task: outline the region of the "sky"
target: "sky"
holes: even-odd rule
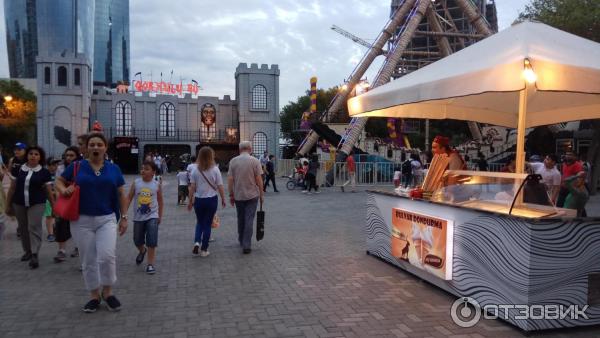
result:
[[[226,95],[235,96],[235,69],[239,63],[278,64],[280,69],[280,107],[298,98],[310,87],[309,78],[317,75],[319,88],[328,88],[343,83],[367,49],[332,31],[330,27],[334,24],[370,42],[377,36],[389,18],[391,0],[304,0],[219,0],[130,0],[131,75],[141,71],[145,81],[152,74],[153,80],[158,80],[162,71],[164,81],[173,70],[173,81],[178,82],[181,78],[185,84],[195,78],[203,89],[198,95],[222,97]],[[500,30],[509,27],[529,0],[496,0]],[[0,78],[8,78],[8,68],[4,25],[0,25]],[[365,76],[370,80],[381,66],[382,57],[378,57]],[[0,16],[4,23],[4,9],[1,5]]]

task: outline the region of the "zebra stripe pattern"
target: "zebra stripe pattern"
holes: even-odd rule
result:
[[[423,208],[423,204],[427,204],[432,216],[448,218],[457,207],[430,204],[424,201],[416,201],[399,197],[392,197],[370,192],[367,199],[366,231],[367,245],[369,253],[403,269],[459,297],[473,297],[481,306],[506,304],[515,305],[579,305],[581,309],[588,301],[588,279],[590,274],[600,273],[600,220],[530,220],[463,209],[454,217],[454,239],[453,280],[446,281],[391,256],[391,225],[385,220],[391,218],[390,200],[396,205],[401,202],[403,208],[411,210],[411,206]],[[590,304],[585,313],[588,318],[570,319],[514,319],[520,312],[515,309],[509,309],[508,322],[526,331],[600,324],[600,306]],[[504,319],[504,311],[500,309],[499,317]]]

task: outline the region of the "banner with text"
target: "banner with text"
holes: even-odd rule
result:
[[[427,271],[443,279],[448,280],[452,280],[453,234],[453,223],[451,220],[441,219],[396,208],[392,208],[392,235],[391,240],[392,256],[405,261],[419,268]]]

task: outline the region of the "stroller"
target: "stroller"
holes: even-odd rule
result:
[[[297,166],[291,175],[287,176],[289,181],[285,184],[288,190],[293,190],[297,187],[302,187],[300,188],[306,189],[305,178],[305,174],[303,169],[301,166]]]

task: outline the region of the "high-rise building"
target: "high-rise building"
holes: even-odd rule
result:
[[[94,0],[38,0],[36,12],[37,16],[38,38],[38,55],[50,55],[83,54],[93,60],[94,46],[94,28],[93,24],[94,18]]]
[[[94,85],[114,86],[118,81],[129,81],[130,75],[129,60],[130,48],[129,25],[129,0],[5,0],[4,3],[10,78],[36,78],[36,56],[41,55],[69,55],[82,54],[89,59],[93,69]]]
[[[118,81],[129,81],[130,74],[129,63],[130,40],[129,33],[129,0],[96,0],[95,5],[95,39],[94,46],[95,50],[94,59],[94,85],[100,85],[114,87]]]
[[[11,78],[36,78],[36,57],[38,52],[36,10],[36,0],[25,0],[23,1],[4,1],[5,22],[6,30],[8,59],[9,65],[9,73]]]

